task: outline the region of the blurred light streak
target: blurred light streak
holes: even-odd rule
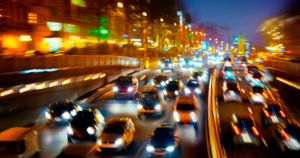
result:
[[[95,75],[91,78],[93,79],[97,79],[99,76],[100,75]]]
[[[58,85],[58,81],[53,81],[55,82],[51,82],[49,85],[49,87],[52,87]]]
[[[103,74],[99,77],[102,78],[106,76],[106,74]]]
[[[89,77],[85,77],[84,80],[85,81],[89,80],[91,78]]]
[[[70,83],[71,80],[69,79],[65,80],[62,82],[62,86],[63,85]]]
[[[141,80],[143,80],[146,76],[147,75],[143,75],[140,79]]]
[[[24,87],[19,90],[19,93],[22,93],[30,90],[32,88],[29,86],[25,87]]]
[[[22,35],[24,36],[20,36],[19,41],[31,41],[32,40],[30,36],[28,35]]]
[[[9,89],[11,90],[3,91],[0,95],[2,97],[13,93],[15,91],[13,89]]]
[[[280,77],[276,77],[276,79],[282,82],[295,88],[300,89],[300,85],[297,84],[293,82],[287,80]]]
[[[107,43],[110,44],[115,44],[117,42],[114,40],[108,40]]]
[[[38,90],[45,88],[46,84],[47,83],[40,83],[42,84],[37,85],[35,89]]]

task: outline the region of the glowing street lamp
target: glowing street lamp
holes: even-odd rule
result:
[[[145,12],[142,13],[144,14],[142,15],[147,16],[147,13]]]
[[[163,18],[161,18],[160,21],[163,22]]]
[[[118,2],[117,6],[118,4],[118,7],[122,8],[123,6],[124,5],[120,2]]]
[[[174,23],[174,26],[176,26],[176,23]]]

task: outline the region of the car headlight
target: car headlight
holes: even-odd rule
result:
[[[183,64],[186,62],[182,61],[182,65]]]
[[[95,129],[92,127],[88,127],[87,130],[88,134],[94,134],[95,133]]]
[[[169,64],[169,67],[172,67],[172,64]]]
[[[162,63],[159,61],[158,64],[159,65]]]
[[[155,85],[154,81],[152,81],[152,85]]]
[[[97,143],[98,145],[102,145],[102,141],[99,139],[97,139]]]
[[[73,135],[73,131],[71,127],[68,126],[67,129],[68,134],[69,134]]]
[[[74,116],[77,114],[76,110],[75,109],[71,111],[71,115]]]
[[[172,146],[170,146],[165,149],[169,152],[173,152],[174,151],[174,147]]]
[[[169,82],[168,80],[165,81],[167,85]]]
[[[164,94],[167,95],[166,89],[165,91],[164,89]]]
[[[161,64],[161,67],[165,67],[165,65],[163,64]]]
[[[64,112],[62,115],[62,117],[66,119],[70,119],[71,116],[69,112]]]
[[[190,93],[191,93],[190,89],[186,88],[185,89],[185,93],[189,94]]]
[[[161,108],[161,104],[160,106],[159,104],[155,106],[155,110],[160,110]]]
[[[174,117],[175,121],[179,122],[180,120],[178,112],[174,111]]]
[[[175,95],[179,95],[179,92],[177,91],[175,91]]]
[[[115,141],[115,145],[121,145],[122,143],[122,139],[120,138]]]
[[[163,80],[161,83],[162,86],[165,86],[166,84]]]
[[[193,62],[190,61],[189,64],[191,65]]]
[[[45,117],[49,119],[51,119],[51,117],[50,113],[46,112],[45,113]]]
[[[113,91],[117,92],[115,91],[118,91],[118,89],[119,88],[115,87],[114,86]]]
[[[130,86],[128,89],[128,92],[132,92],[133,90],[132,86],[131,88]]]
[[[197,122],[198,119],[196,114],[194,113],[196,112],[191,112],[190,115],[193,121],[193,122]]]
[[[201,94],[201,91],[198,87],[197,89],[196,87],[195,92],[199,94],[200,92]]]
[[[154,151],[154,147],[149,145],[149,146],[146,147],[147,152],[151,152]]]
[[[78,105],[77,108],[80,112],[81,111],[83,110],[81,106]]]
[[[198,76],[197,79],[200,80],[203,78],[200,76]]]
[[[141,104],[138,104],[138,108],[139,110],[143,108]]]

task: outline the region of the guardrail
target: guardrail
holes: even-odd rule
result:
[[[140,59],[122,56],[106,55],[67,55],[63,56],[57,56],[47,57],[43,56],[39,57],[40,56],[28,57],[18,57],[0,58],[0,72],[10,72],[27,70],[34,69],[44,69],[57,68],[76,67],[80,67],[111,66],[124,66],[143,67],[143,59]]]
[[[270,67],[282,70],[292,74],[300,74],[300,64],[298,63],[294,63],[285,61],[271,60],[266,60],[268,61],[264,61],[264,63],[263,63],[265,67]]]
[[[207,115],[208,113],[207,120],[208,131],[209,137],[210,149],[212,158],[226,158],[226,154],[222,147],[222,145],[220,141],[220,132],[218,126],[219,128],[218,113],[218,109],[216,103],[215,91],[216,89],[216,79],[218,74],[218,70],[219,69],[215,68],[210,72],[212,72],[210,78],[208,96],[208,107]]]

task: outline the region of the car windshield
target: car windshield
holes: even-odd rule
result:
[[[239,127],[243,127],[252,128],[250,127],[254,126],[253,121],[250,119],[240,119],[239,117],[238,122],[239,122],[238,125]]]
[[[187,86],[199,86],[199,85],[198,81],[189,81],[187,84]]]
[[[259,73],[254,73],[253,78],[259,78],[263,76]]]
[[[75,128],[81,128],[79,129],[85,128],[89,126],[93,126],[95,122],[95,118],[93,112],[87,111],[79,111],[74,117],[72,121],[70,121],[71,126]]]
[[[201,72],[196,72],[195,71],[194,76],[202,76],[203,73]]]
[[[248,66],[248,70],[258,70],[258,67],[256,66]]]
[[[275,110],[274,111],[276,112],[277,110],[277,112],[281,110],[282,110],[280,106],[281,105],[268,105],[268,109],[271,111]]]
[[[157,76],[156,75],[155,80],[166,80],[168,78],[165,76]]]
[[[231,63],[231,58],[224,58],[224,61],[230,61]]]
[[[18,154],[18,150],[20,141],[0,141],[0,155],[5,156],[14,155]]]
[[[178,89],[179,87],[179,83],[175,81],[172,81],[168,83],[166,89]]]
[[[227,71],[233,71],[233,68],[231,67],[225,67],[224,70]]]
[[[166,58],[161,61],[165,62],[171,62],[173,61],[169,58]]]
[[[173,132],[173,128],[157,128],[154,133],[154,137],[163,137],[161,138],[166,137],[173,137],[174,133]]]
[[[120,134],[124,132],[124,124],[109,124],[105,125],[105,126],[103,130],[103,133],[118,133]]]
[[[238,84],[227,84],[227,89],[230,90],[238,90],[237,85]]]
[[[253,87],[253,92],[256,93],[262,93],[264,90],[264,88],[260,87]]]
[[[129,84],[132,84],[132,78],[130,77],[119,77],[116,82],[116,84],[127,84],[125,85]]]
[[[145,100],[150,99],[157,99],[158,98],[158,94],[154,92],[143,92],[142,91],[141,98]]]
[[[184,111],[193,111],[195,108],[193,104],[177,104],[177,110]]]

